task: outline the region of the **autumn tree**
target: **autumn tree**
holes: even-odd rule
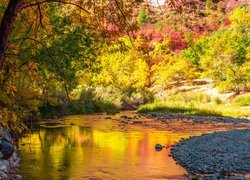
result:
[[[10,128],[15,126],[17,119],[24,118],[33,114],[39,111],[39,107],[48,103],[52,105],[58,104],[62,100],[61,95],[64,94],[69,97],[70,90],[76,86],[77,82],[77,71],[89,67],[95,58],[95,52],[98,48],[98,43],[109,36],[107,28],[109,24],[114,24],[121,32],[131,35],[129,17],[131,9],[133,4],[129,1],[125,2],[117,1],[88,2],[80,1],[76,2],[66,1],[35,1],[10,0],[2,2],[0,34],[0,113],[1,125],[6,126]],[[94,41],[96,46],[94,48],[93,43]]]

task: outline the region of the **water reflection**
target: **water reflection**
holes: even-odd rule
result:
[[[20,170],[25,179],[137,179],[154,179],[158,178],[177,179],[186,172],[183,168],[175,164],[175,161],[170,157],[168,157],[169,149],[164,149],[160,152],[155,152],[155,144],[160,143],[164,145],[170,145],[182,138],[187,138],[189,134],[179,134],[163,131],[158,131],[151,129],[140,127],[128,130],[122,130],[114,121],[101,120],[92,124],[90,115],[87,119],[79,116],[74,118],[70,117],[67,122],[67,124],[69,120],[71,125],[63,126],[44,126],[39,128],[31,134],[28,134],[20,139],[20,144],[22,163]],[[77,123],[81,121],[81,124]]]

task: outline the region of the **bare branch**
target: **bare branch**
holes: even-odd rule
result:
[[[21,10],[22,10],[29,7],[36,6],[40,5],[45,3],[54,2],[65,4],[71,5],[75,6],[89,14],[90,14],[90,12],[84,8],[82,6],[72,2],[69,2],[61,0],[46,0],[48,1],[44,1],[33,3],[26,5],[22,6]]]
[[[38,4],[39,16],[40,14],[39,18],[41,27],[44,28],[42,21],[42,17],[43,18],[40,6],[40,4]]]
[[[30,22],[30,25],[28,29],[25,34],[25,37],[27,37],[32,28],[32,27],[34,23],[33,21],[31,24]],[[20,48],[21,48],[25,40],[26,39],[23,39],[20,44],[19,47]]]

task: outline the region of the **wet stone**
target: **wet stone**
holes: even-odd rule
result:
[[[161,151],[163,148],[164,147],[160,144],[156,144],[155,147],[156,152],[157,151]]]
[[[3,154],[1,154],[3,159],[9,159],[12,155],[14,152],[14,146],[6,141],[2,140],[0,140],[0,152]]]

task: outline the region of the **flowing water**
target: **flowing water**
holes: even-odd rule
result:
[[[19,147],[21,151],[21,157],[22,161],[20,169],[20,174],[26,179],[45,179],[49,180],[54,179],[183,179],[183,174],[187,173],[185,169],[175,163],[173,159],[168,156],[170,148],[165,148],[159,152],[155,150],[155,146],[158,142],[163,145],[171,145],[183,138],[187,138],[191,134],[159,130],[141,125],[124,125],[124,122],[117,120],[105,119],[105,115],[88,115],[86,116],[75,116],[67,117],[61,120],[57,120],[42,122],[34,128],[32,133],[26,133],[19,141]]]

